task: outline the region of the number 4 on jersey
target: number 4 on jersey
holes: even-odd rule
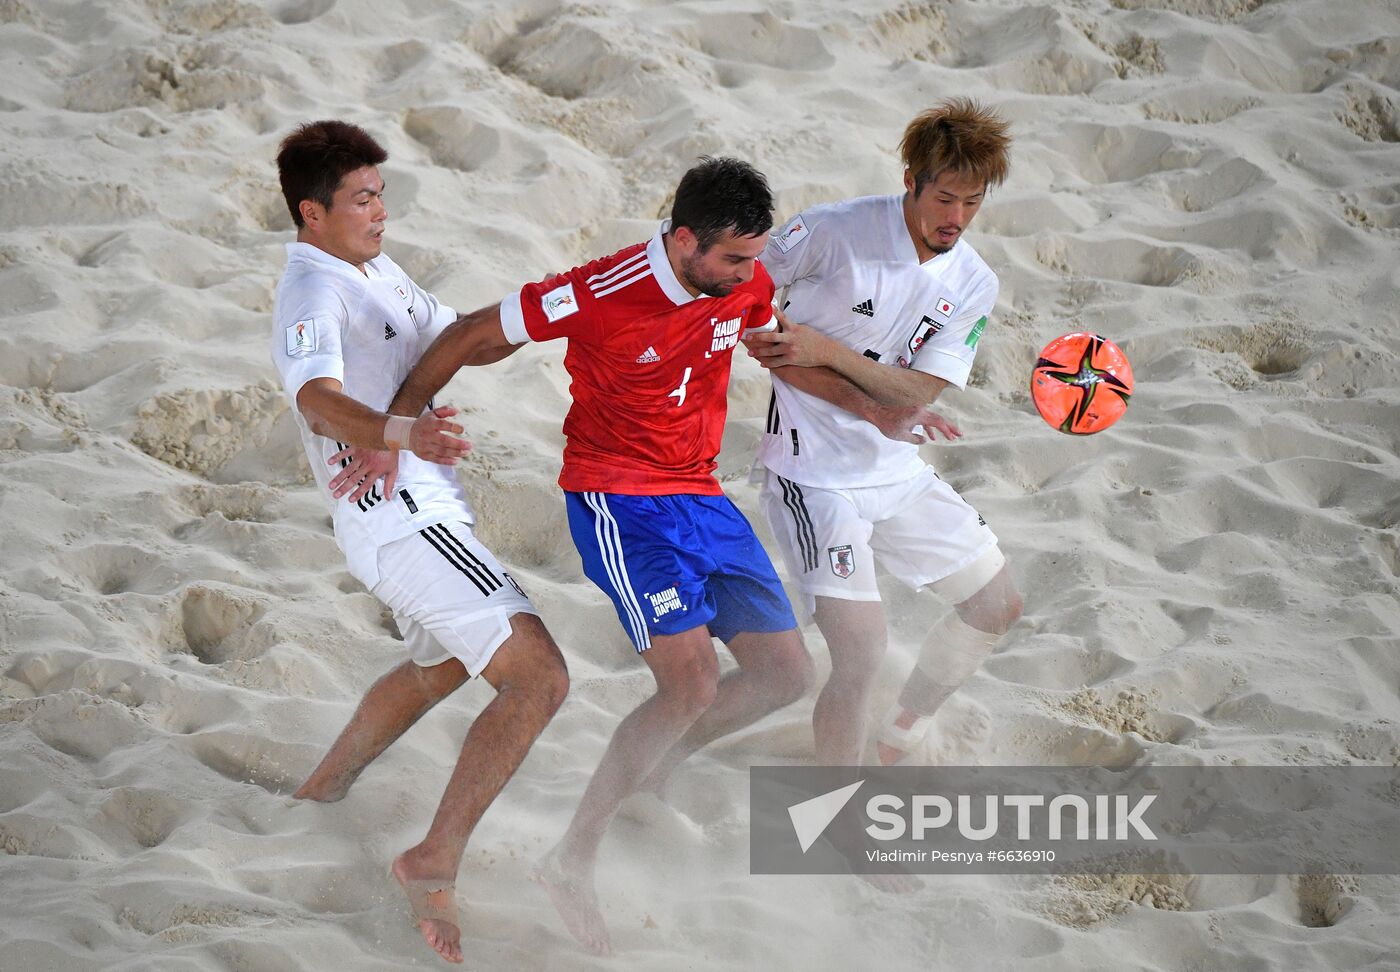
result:
[[[686,387],[691,376],[693,368],[687,367],[678,387],[670,392],[667,397],[677,397],[677,407],[683,406],[687,394]]]

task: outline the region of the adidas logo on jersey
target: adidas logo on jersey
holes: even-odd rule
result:
[[[868,317],[874,317],[873,299],[868,299],[852,307],[852,311]]]
[[[635,359],[635,362],[639,364],[654,363],[659,362],[661,359],[653,347],[649,346],[646,351]]]
[[[385,324],[384,340],[390,340],[396,337],[397,333],[387,321]]]

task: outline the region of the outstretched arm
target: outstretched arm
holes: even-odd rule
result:
[[[502,329],[498,303],[460,317],[441,332],[415,365],[389,406],[390,415],[417,416],[437,392],[463,367],[489,364],[509,356],[521,346],[507,340]]]
[[[399,429],[414,416],[413,428],[425,419],[442,419],[458,413],[456,409],[444,406],[422,415],[428,402],[462,366],[488,364],[506,357],[520,347],[507,341],[502,331],[498,303],[460,317],[441,332],[419,360],[388,407],[389,418]],[[384,449],[385,445],[367,445],[362,441],[341,436],[339,440],[350,442],[352,447],[332,456],[331,463],[347,462],[330,484],[333,495],[339,497],[349,493],[352,502],[364,495],[382,475],[386,493],[391,492],[397,469],[397,453],[373,451]],[[390,448],[410,447],[423,459],[450,464],[470,449],[470,443],[462,440],[449,459],[438,459],[405,442]],[[463,427],[453,424],[450,429],[460,435]],[[369,416],[361,416],[360,421],[369,421]]]
[[[946,380],[911,369],[898,367],[873,360],[809,327],[791,322],[780,311],[776,311],[780,330],[754,333],[745,339],[750,351],[764,368],[776,369],[807,368],[827,368],[850,381],[871,398],[882,404],[902,408],[931,404],[948,384]],[[813,390],[812,393],[842,407],[842,403]]]
[[[844,376],[826,367],[785,366],[772,369],[774,378],[824,400],[869,422],[888,438],[919,444],[927,439],[915,430],[922,428],[928,439],[936,439],[935,431],[950,440],[961,437],[960,430],[926,404],[892,405],[877,401]]]

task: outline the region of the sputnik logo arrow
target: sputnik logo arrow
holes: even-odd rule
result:
[[[802,851],[804,855],[865,782],[861,780],[789,807],[788,812]]]

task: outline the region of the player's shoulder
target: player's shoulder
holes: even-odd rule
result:
[[[833,232],[846,233],[865,230],[887,217],[891,196],[863,196],[819,204],[804,209],[799,217],[805,219],[808,230],[812,232]]]
[[[279,284],[279,293],[287,295],[304,295],[327,294],[350,295],[362,293],[365,288],[365,278],[351,267],[306,244],[299,243],[288,246],[288,260]]]
[[[575,269],[572,274],[580,278],[591,287],[604,277],[615,276],[628,276],[627,270],[638,271],[649,265],[646,253],[647,245],[643,242],[630,244],[615,252],[595,259]]]
[[[892,204],[897,209],[897,198],[888,196],[864,196],[807,207],[781,227],[773,242],[780,251],[785,253],[810,240],[824,250],[849,251],[853,253],[867,251],[877,242],[887,238]]]
[[[951,257],[949,270],[958,277],[965,293],[971,295],[991,289],[994,293],[999,286],[998,276],[971,244],[962,239],[949,255]]]
[[[289,265],[278,285],[275,304],[278,319],[290,316],[299,319],[309,317],[342,317],[347,315],[350,307],[358,305],[364,287],[356,287],[354,281],[326,269],[304,264]]]

